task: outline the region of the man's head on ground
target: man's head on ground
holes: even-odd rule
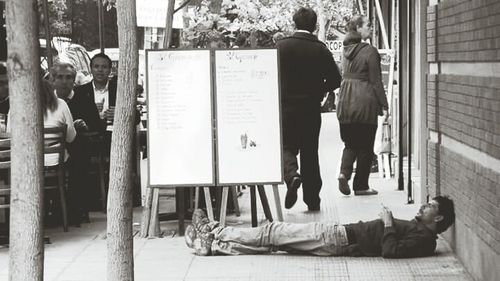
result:
[[[422,205],[416,217],[417,220],[420,221],[432,229],[434,229],[437,233],[441,233],[448,229],[455,221],[455,216],[454,205],[453,201],[449,198],[445,196],[437,196],[432,199],[429,203]]]
[[[315,12],[311,8],[307,8],[303,7],[298,10],[297,10],[293,16],[293,20],[295,24],[296,29],[301,30],[306,30],[312,33],[316,28],[317,18],[317,16]]]
[[[108,81],[109,76],[111,72],[112,62],[111,60],[106,54],[102,53],[98,53],[91,58],[90,67],[91,65],[91,71],[94,81],[98,83],[107,83]]]
[[[347,24],[347,31],[350,36],[354,36],[358,37],[363,40],[367,39],[371,36],[372,30],[371,24],[369,20],[363,15],[355,15]]]
[[[3,64],[0,64],[0,100],[2,100],[8,97],[9,92],[8,83],[7,69],[6,68]]]
[[[67,98],[73,89],[76,75],[76,71],[73,65],[69,63],[57,63],[51,68],[50,73],[51,77],[51,81],[58,97],[63,99]]]

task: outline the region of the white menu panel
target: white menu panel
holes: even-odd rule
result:
[[[148,140],[149,186],[178,186],[182,185],[193,186],[214,185],[214,150],[213,152],[211,86],[210,50],[187,50],[167,51],[147,51],[148,115]]]
[[[282,160],[279,81],[277,49],[261,49],[255,50],[245,49],[215,50],[216,105],[218,181],[218,185],[226,185],[242,183],[282,183]]]

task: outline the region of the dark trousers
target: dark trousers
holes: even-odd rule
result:
[[[365,190],[369,189],[368,180],[371,168],[374,153],[373,149],[377,125],[373,124],[340,124],[340,132],[341,138],[344,143],[341,166],[341,173],[345,175],[347,179],[350,179],[353,171],[353,162],[357,162],[355,175],[353,183],[353,190]]]
[[[89,189],[90,183],[89,183],[90,151],[90,142],[87,137],[77,134],[77,136],[73,142],[67,146],[70,154],[69,162],[67,164],[69,172],[68,193],[67,192],[68,202],[68,212],[71,219],[75,220],[79,220],[82,214],[86,213],[88,211],[89,203]]]
[[[321,115],[319,106],[310,110],[292,110],[285,108],[283,116],[283,133],[284,155],[284,172],[285,182],[289,185],[294,176],[299,176],[298,169],[297,155],[300,151],[300,176],[302,181],[303,195],[303,199],[306,204],[311,207],[319,206],[320,202],[319,194],[321,189],[322,183],[320,172],[318,153],[318,145],[321,122]]]

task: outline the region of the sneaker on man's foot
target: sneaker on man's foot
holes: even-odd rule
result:
[[[195,228],[194,227],[192,224],[190,224],[186,227],[184,236],[186,244],[189,248],[193,248],[194,241],[196,238],[197,237]]]
[[[349,195],[351,192],[348,182],[348,181],[344,174],[340,174],[338,178],[338,187],[341,193],[345,195]]]
[[[301,180],[299,176],[294,176],[291,181],[289,186],[288,184],[287,187],[287,191],[285,199],[285,209],[289,209],[293,207],[297,200],[297,189],[299,188],[301,184]]]
[[[200,231],[202,227],[203,227],[209,223],[210,221],[203,210],[201,209],[198,209],[194,210],[192,218],[192,224],[197,231]]]
[[[210,232],[203,232],[201,233],[197,233],[197,236],[193,244],[193,249],[195,250],[195,254],[201,256],[206,256],[211,254],[212,243],[213,243],[214,238],[214,234]]]

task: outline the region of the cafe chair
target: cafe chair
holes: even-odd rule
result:
[[[6,133],[0,133],[0,209],[4,215],[4,220],[5,228],[4,233],[0,233],[3,237],[0,240],[0,244],[8,243],[9,227],[10,195],[11,193],[10,182],[10,168],[11,164],[10,159],[10,148],[11,144],[10,135]]]
[[[44,190],[58,190],[61,208],[63,228],[64,232],[68,232],[68,222],[66,194],[66,186],[67,180],[65,162],[66,144],[66,125],[59,127],[44,128],[44,156],[46,157],[50,154],[58,154],[58,164],[53,166],[46,166],[44,173]]]

